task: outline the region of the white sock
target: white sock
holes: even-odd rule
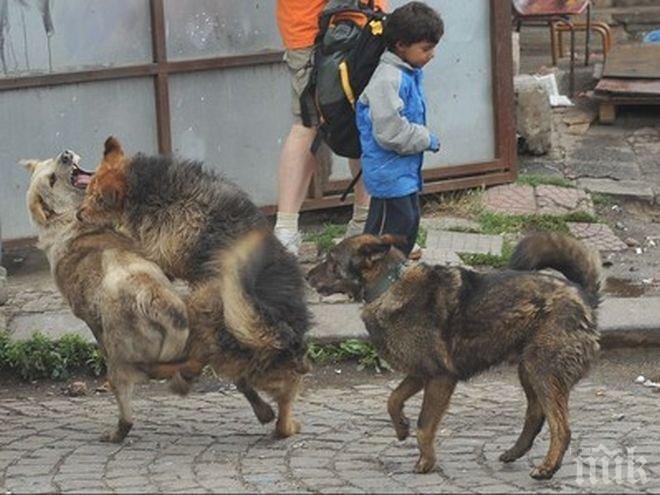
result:
[[[277,212],[276,219],[275,230],[286,231],[294,233],[298,231],[298,225],[299,213],[291,213]]]
[[[362,223],[366,222],[369,210],[369,206],[367,206],[355,203],[353,206],[353,211],[352,220],[358,223]]]

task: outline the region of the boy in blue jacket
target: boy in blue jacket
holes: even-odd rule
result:
[[[421,170],[424,151],[438,152],[440,140],[426,128],[426,105],[422,85],[422,68],[433,58],[435,48],[444,33],[444,24],[438,13],[426,4],[414,1],[395,10],[388,18],[384,34],[387,49],[383,54],[373,76],[357,102],[356,115],[362,150],[361,164],[365,186],[372,198],[364,232],[375,235],[394,234],[405,236],[407,241],[404,251],[407,257],[411,253],[418,233],[420,218],[419,194],[422,188]]]

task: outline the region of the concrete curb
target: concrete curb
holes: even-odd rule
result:
[[[599,326],[601,333],[602,348],[613,348],[643,346],[660,347],[660,297],[653,298],[609,298],[604,300],[599,310]],[[360,318],[361,304],[355,303],[338,303],[330,304],[317,303],[309,305],[315,322],[309,334],[311,342],[319,344],[333,344],[349,339],[368,340],[369,336]],[[11,322],[12,337],[17,340],[28,339],[37,330],[48,335],[51,339],[56,339],[67,333],[76,333],[90,342],[94,341],[92,334],[83,322],[75,317],[67,310],[42,313],[20,315]]]
[[[608,298],[603,301],[599,309],[599,327],[601,334],[601,343],[603,348],[613,348],[643,346],[660,347],[660,298]],[[339,303],[335,304],[312,304],[311,308],[316,323],[310,333],[311,340],[316,343],[335,343],[348,339],[368,340],[369,336],[359,317],[361,304],[353,303]]]

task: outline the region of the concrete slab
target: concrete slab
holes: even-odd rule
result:
[[[629,247],[623,241],[616,236],[610,227],[605,224],[589,223],[567,223],[570,231],[576,238],[580,239],[588,246],[599,251],[620,251],[625,250]]]
[[[430,231],[427,236],[427,249],[458,253],[491,254],[499,255],[501,252],[503,240],[502,236],[465,233],[460,232],[442,231]]]
[[[654,193],[652,188],[644,181],[628,180],[623,180],[617,181],[609,179],[578,179],[578,187],[586,190],[590,192],[637,199],[653,203],[654,201]]]
[[[55,340],[66,334],[76,333],[90,342],[95,342],[94,336],[84,322],[76,317],[68,310],[63,311],[36,313],[30,313],[18,315],[11,320],[9,324],[9,330],[13,339],[18,340],[28,340],[35,332],[40,332]]]
[[[427,249],[429,248],[423,250],[423,255],[420,261],[432,265],[460,266],[464,265],[461,259],[456,252],[439,249]]]
[[[604,347],[615,347],[631,345],[660,345],[660,298],[609,298],[604,300],[599,309],[599,327],[602,333],[602,342]]]
[[[469,231],[478,232],[480,231],[480,227],[479,223],[471,220],[457,217],[435,217],[431,218],[422,218],[419,225],[429,231],[436,231],[440,230],[451,231]]]
[[[487,189],[484,195],[483,205],[486,210],[494,213],[517,214],[534,214],[537,210],[533,187],[528,185],[509,184],[509,185],[498,186]]]
[[[562,215],[574,212],[579,211],[594,214],[593,203],[589,195],[583,190],[574,188],[570,188],[547,185],[540,185],[535,188],[535,192],[538,210],[539,214],[558,215]]]
[[[348,339],[368,339],[368,334],[360,317],[361,309],[362,304],[356,303],[349,303],[345,304],[314,304],[309,306],[313,316],[314,325],[310,332],[310,336],[312,340],[318,343],[327,343],[336,342]]]
[[[565,166],[565,172],[567,177],[579,179],[584,178],[619,180],[638,180],[642,178],[642,174],[638,162],[596,161],[568,160]]]

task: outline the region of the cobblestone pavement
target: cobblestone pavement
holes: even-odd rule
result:
[[[549,443],[545,427],[529,455],[507,466],[498,461],[499,454],[513,443],[522,425],[524,399],[513,370],[508,368],[485,375],[458,387],[436,440],[438,464],[434,472],[422,476],[411,472],[418,453],[414,438],[398,443],[385,412],[386,395],[396,383],[395,376],[355,379],[350,383],[318,383],[310,385],[297,405],[298,416],[304,421],[304,433],[286,440],[276,440],[270,435],[271,427],[259,425],[242,397],[232,388],[215,386],[212,393],[194,393],[184,400],[144,386],[140,391],[141,398],[136,401],[137,423],[124,445],[109,445],[98,442],[99,433],[116,422],[114,400],[106,394],[81,398],[47,397],[40,401],[0,396],[0,492],[243,492],[385,492],[408,493],[443,492],[534,492],[660,493],[660,424],[657,417],[660,395],[625,378],[625,385],[617,385],[597,374],[579,384],[571,398],[572,445],[563,466],[552,481],[536,481],[527,476],[533,465],[541,460]],[[420,408],[419,396],[408,403],[407,412],[412,417]],[[597,465],[592,473],[590,459]],[[578,456],[587,464],[576,463]]]

